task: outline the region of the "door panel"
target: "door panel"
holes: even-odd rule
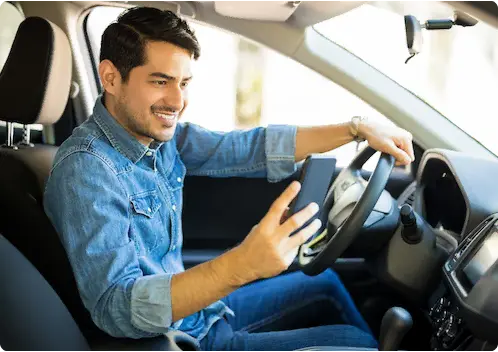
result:
[[[236,245],[248,234],[252,227],[258,223],[266,213],[273,202],[293,180],[297,178],[297,174],[281,182],[275,183],[270,183],[265,179],[231,178],[187,177],[185,181],[183,217],[184,250],[225,250]]]

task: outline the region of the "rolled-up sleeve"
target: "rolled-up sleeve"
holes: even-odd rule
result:
[[[159,274],[155,275],[145,276],[137,279],[133,287],[131,294],[131,317],[133,325],[145,330],[157,333],[162,333],[166,332],[168,327],[177,328],[180,326],[183,320],[173,323],[172,316],[171,293],[171,284],[172,274]]]
[[[234,131],[226,133],[210,131],[194,124],[187,123],[178,125],[176,133],[177,147],[190,175],[199,175],[217,177],[265,177],[271,182],[277,182],[289,176],[296,171],[295,161],[296,127],[285,125],[271,125],[266,128],[260,127],[243,131]]]
[[[52,222],[62,241],[71,264],[82,300],[97,326],[112,336],[138,338],[154,336],[167,331],[172,325],[172,313],[170,289],[171,275],[155,275],[145,278],[141,269],[134,242],[129,235],[129,200],[115,172],[105,160],[86,152],[76,152],[59,161],[55,166],[47,184],[44,200],[45,211]]]

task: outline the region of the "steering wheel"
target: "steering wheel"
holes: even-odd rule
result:
[[[298,260],[301,270],[308,275],[317,275],[325,270],[336,261],[359,235],[365,222],[376,205],[384,190],[394,166],[395,160],[393,156],[382,152],[378,162],[368,182],[363,179],[360,172],[363,166],[376,152],[372,147],[366,147],[355,157],[348,167],[342,170],[329,189],[322,207],[322,214],[327,216],[326,226],[327,232],[326,238],[320,242],[321,244],[317,250],[310,247],[314,240],[302,245],[299,249]]]

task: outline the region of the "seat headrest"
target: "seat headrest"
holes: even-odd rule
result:
[[[48,20],[38,17],[28,17],[20,24],[9,55],[0,74],[0,120],[25,124],[41,124],[48,125],[56,123],[63,113],[68,100],[71,82],[72,68],[72,61],[71,50],[68,38],[62,30]]]

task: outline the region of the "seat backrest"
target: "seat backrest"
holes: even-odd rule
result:
[[[87,338],[101,337],[105,334],[96,327],[82,303],[67,255],[54,228],[44,212],[43,205],[43,193],[57,149],[54,145],[36,145],[32,147],[20,145],[18,149],[0,147],[0,231],[38,270],[58,294]],[[25,124],[41,123],[47,125],[53,124],[61,117],[68,100],[71,81],[72,67],[71,49],[68,38],[63,31],[51,22],[39,17],[27,17],[19,27],[8,58],[0,75],[0,95],[2,99],[0,106],[0,119],[10,122]]]
[[[52,288],[30,262],[10,243],[0,234],[0,280],[2,284],[0,290],[0,346],[5,350],[90,350],[87,342],[68,310]]]

